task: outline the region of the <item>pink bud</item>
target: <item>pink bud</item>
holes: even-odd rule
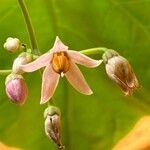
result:
[[[20,104],[18,105],[23,105],[27,97],[28,93],[28,89],[25,81],[23,77],[23,76],[15,74],[11,74],[7,76],[5,84],[6,86],[6,93],[7,95],[13,103]]]

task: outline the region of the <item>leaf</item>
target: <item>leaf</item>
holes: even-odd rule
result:
[[[119,139],[129,131],[134,123],[142,116],[150,113],[150,101],[149,96],[150,84],[150,78],[149,59],[150,53],[149,49],[150,33],[149,23],[150,17],[150,1],[146,0],[108,0],[95,0],[91,1],[81,0],[31,0],[26,0],[27,7],[31,16],[37,38],[40,51],[44,53],[52,47],[56,35],[60,36],[61,40],[71,49],[80,50],[88,48],[100,46],[114,49],[129,60],[141,84],[141,89],[131,97],[124,97],[120,90],[106,75],[104,65],[94,69],[88,69],[79,66],[84,75],[94,92],[93,96],[85,96],[78,93],[74,90],[64,78],[61,81],[54,96],[56,105],[61,108],[62,118],[62,139],[67,150],[108,150],[112,148]],[[28,150],[55,149],[55,145],[45,136],[44,129],[44,122],[43,113],[47,105],[39,105],[40,98],[41,78],[39,71],[31,74],[26,74],[25,76],[29,89],[29,97],[25,105],[20,107],[10,103],[5,93],[4,76],[0,76],[0,123],[0,141],[13,146]],[[0,28],[1,34],[0,43],[0,69],[10,69],[12,65],[13,59],[18,55],[8,54],[3,48],[3,44],[6,38],[10,36],[19,38],[30,47],[28,34],[20,8],[16,0],[2,0],[0,7]],[[99,58],[100,56],[92,56]]]
[[[5,150],[20,150],[18,149],[13,147],[9,147],[6,145],[2,143],[0,143],[0,149]]]

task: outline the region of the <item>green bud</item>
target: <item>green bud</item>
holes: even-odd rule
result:
[[[117,53],[119,52],[114,51],[116,50],[108,49],[103,55],[102,57],[104,61],[104,63],[107,63],[108,61],[108,59],[112,58],[112,57],[120,55]]]
[[[58,107],[54,106],[49,106],[45,109],[44,114],[44,118],[45,118],[49,115],[50,116],[54,116],[52,115],[56,114],[60,116],[61,114],[60,109]]]

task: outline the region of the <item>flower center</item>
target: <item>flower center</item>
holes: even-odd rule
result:
[[[52,60],[51,64],[52,62],[52,67],[55,72],[61,74],[61,73],[65,73],[69,70],[70,64],[69,59],[67,55],[67,53],[63,52],[56,52],[58,53],[54,53]]]

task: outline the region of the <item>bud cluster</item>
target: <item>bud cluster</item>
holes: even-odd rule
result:
[[[33,59],[33,55],[29,52],[22,52],[14,61],[12,67],[12,72],[11,74],[7,76],[5,84],[6,86],[6,93],[9,98],[12,102],[17,104],[22,105],[24,104],[27,98],[28,93],[28,89],[26,84],[25,79],[24,79],[22,74],[24,73],[20,68],[20,66],[28,63],[32,61]],[[26,48],[24,44],[22,44],[18,38],[15,38],[9,37],[4,44],[4,48],[10,52],[16,52],[21,50],[25,50],[25,48]]]

